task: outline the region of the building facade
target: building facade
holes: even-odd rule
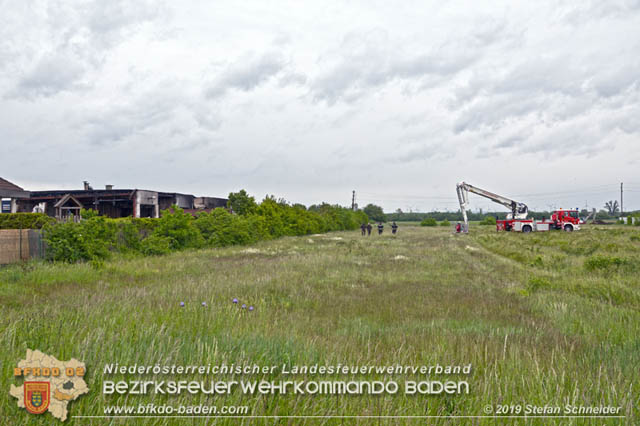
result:
[[[127,217],[129,216],[138,218],[145,217],[156,218],[160,217],[160,212],[176,205],[192,213],[217,207],[225,207],[228,199],[211,197],[195,197],[194,195],[170,192],[165,192],[137,189],[116,189],[111,185],[106,185],[104,189],[94,189],[85,181],[83,190],[52,190],[27,192],[27,197],[16,198],[15,212],[41,212],[61,220],[67,220],[79,217],[81,208],[95,210],[101,215],[113,218]]]

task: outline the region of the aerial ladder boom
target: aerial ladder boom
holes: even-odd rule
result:
[[[592,211],[583,221],[585,223],[587,223],[588,220],[592,219],[592,223],[595,223],[596,217],[597,215],[596,210],[594,207]]]
[[[469,184],[465,182],[459,182],[456,187],[458,199],[460,204],[460,208],[464,219],[465,232],[468,232],[468,222],[467,211],[469,204],[468,191],[489,199],[494,202],[503,205],[512,211],[507,217],[509,219],[526,219],[528,214],[528,208],[525,204],[493,193]]]

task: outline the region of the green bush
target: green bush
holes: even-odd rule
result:
[[[199,215],[195,223],[207,245],[218,247],[240,244],[247,244],[258,240],[258,234],[251,232],[251,223],[246,217],[232,214],[222,208],[216,208],[210,213],[203,213]]]
[[[55,219],[48,216],[42,213],[10,213],[8,214],[0,214],[0,229],[41,229],[46,225],[55,223]]]
[[[169,237],[155,235],[151,235],[140,242],[139,249],[140,253],[147,255],[161,255],[170,253],[175,245],[175,243],[173,239]]]
[[[116,243],[117,235],[117,224],[113,220],[102,217],[93,217],[78,223],[72,222],[49,224],[43,229],[45,241],[47,245],[47,256],[50,260],[72,262],[103,259],[109,256]]]
[[[638,269],[638,264],[632,260],[613,256],[596,255],[589,258],[585,261],[584,266],[588,271],[600,271],[611,272],[619,270],[633,271]]]
[[[527,289],[531,294],[539,290],[547,289],[551,287],[551,282],[547,278],[539,277],[533,277],[530,278],[527,284]]]
[[[437,226],[437,222],[435,218],[428,217],[428,218],[423,219],[421,223],[419,224],[422,226]]]
[[[493,216],[487,216],[478,224],[483,225],[490,225],[495,226],[496,224],[496,218]]]
[[[160,220],[158,219],[152,235],[160,237],[166,237],[171,239],[171,248],[175,250],[201,247],[204,242],[203,236],[195,225],[193,216],[185,212],[179,207],[175,205],[168,209],[162,212]]]
[[[116,222],[118,229],[118,240],[117,242],[118,250],[125,252],[139,252],[141,249],[141,244],[143,240],[151,235],[153,231],[157,226],[159,220],[150,218],[129,218],[112,219]]]
[[[452,224],[447,220],[446,219],[444,220],[440,223],[440,226],[449,226]]]
[[[84,208],[80,210],[80,214],[82,219],[89,219],[100,216],[97,210],[89,209],[84,209]]]

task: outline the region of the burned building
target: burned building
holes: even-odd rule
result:
[[[78,217],[81,209],[90,209],[95,210],[101,215],[114,218],[131,216],[139,218],[143,217],[158,218],[161,211],[176,205],[188,211],[194,211],[211,208],[210,206],[221,207],[226,206],[227,200],[222,198],[206,197],[198,197],[188,194],[169,192],[162,192],[138,189],[116,189],[111,185],[106,185],[104,189],[93,189],[88,182],[84,182],[84,190],[61,190],[31,191],[29,197],[19,199],[17,203],[17,212],[29,212],[40,211],[62,220],[67,220]]]
[[[18,200],[30,197],[29,196],[29,192],[7,180],[0,177],[0,213],[14,213],[18,211]]]

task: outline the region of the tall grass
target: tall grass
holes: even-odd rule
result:
[[[454,235],[449,228],[401,227],[398,235],[361,237],[359,231],[284,238],[244,247],[192,250],[156,257],[132,258],[116,257],[99,266],[36,263],[0,269],[0,392],[8,392],[0,401],[0,417],[7,424],[52,424],[53,417],[27,415],[8,394],[14,365],[24,357],[27,348],[40,350],[61,359],[78,358],[87,364],[90,393],[71,403],[69,424],[205,424],[203,419],[80,419],[73,415],[101,415],[104,405],[147,403],[249,405],[252,415],[482,415],[485,404],[609,404],[623,407],[627,425],[640,422],[637,410],[640,400],[636,384],[640,364],[638,279],[628,267],[592,268],[586,266],[594,256],[617,257],[638,263],[640,246],[632,231],[595,228],[569,234],[497,234],[486,227],[474,228],[471,235]],[[103,366],[108,363],[200,365],[244,362],[265,365],[331,363],[359,365],[390,365],[473,364],[469,396],[318,396],[298,395],[248,396],[238,392],[223,396],[102,396]],[[244,311],[230,301],[234,298],[257,307],[253,312]],[[203,377],[195,375],[194,380],[229,380],[231,376]],[[453,424],[451,419],[430,419],[429,424]],[[620,420],[600,419],[592,424],[620,424]],[[495,424],[495,419],[475,419],[472,424]],[[111,380],[138,380],[139,376],[113,376]],[[277,373],[251,378],[288,379]],[[564,419],[562,424],[585,424],[585,420]],[[523,424],[519,419],[500,419],[503,424]],[[550,421],[537,419],[526,424],[546,424]],[[282,420],[296,425],[306,420]],[[238,420],[218,419],[221,424]],[[360,376],[359,381],[376,377]],[[411,377],[391,377],[401,381]]]

